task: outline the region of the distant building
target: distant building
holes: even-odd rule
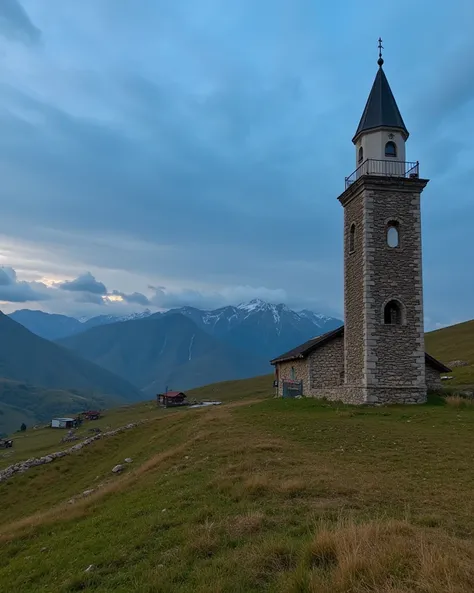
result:
[[[82,412],[80,416],[85,419],[88,420],[95,420],[100,419],[101,415],[100,411],[92,410],[87,410],[89,411]]]
[[[53,418],[51,421],[51,427],[54,428],[62,428],[66,429],[75,428],[77,423],[76,419],[70,418]]]
[[[162,394],[157,394],[157,405],[161,405],[167,407],[187,405],[186,394],[182,392],[176,391],[169,391]]]
[[[298,393],[356,404],[371,403],[422,403],[426,401],[427,389],[440,386],[440,373],[451,372],[448,368],[425,353],[424,340],[421,233],[421,193],[429,181],[419,177],[419,162],[406,162],[405,145],[409,135],[384,72],[380,39],[379,68],[353,141],[355,147],[356,169],[345,181],[345,190],[338,198],[344,209],[344,327],[309,341],[271,361],[275,368],[279,395],[294,395]]]

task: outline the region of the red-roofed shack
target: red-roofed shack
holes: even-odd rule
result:
[[[89,410],[81,413],[81,415],[84,419],[91,420],[95,420],[100,419],[101,415],[100,411],[94,410]]]
[[[186,394],[182,392],[176,391],[169,391],[162,394],[157,394],[157,405],[161,405],[167,407],[187,405]]]

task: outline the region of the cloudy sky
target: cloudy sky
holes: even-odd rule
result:
[[[471,226],[474,215],[474,75],[474,4],[472,0],[432,1],[341,0],[338,4],[304,0],[0,0],[0,266],[0,306],[5,312],[25,307],[81,315],[138,310],[146,306],[166,308],[183,304],[211,307],[258,298],[332,314],[342,315],[342,208],[337,200],[346,176],[355,168],[352,138],[376,72],[378,35],[384,37],[385,70],[410,133],[406,158],[420,161],[422,176],[432,179],[423,195],[423,236],[426,327],[474,318]]]

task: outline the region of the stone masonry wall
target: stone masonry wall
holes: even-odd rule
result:
[[[394,401],[425,401],[426,395],[423,319],[423,302],[421,256],[421,226],[420,195],[427,181],[416,179],[364,176],[347,189],[339,198],[344,207],[345,311],[345,353],[346,387],[352,398],[377,402],[390,401],[393,393]],[[393,299],[399,301],[403,309],[403,326],[385,325],[383,315],[385,303]],[[391,249],[387,244],[386,236],[388,221],[397,221],[399,228],[399,246]],[[356,225],[356,237],[354,253],[350,253],[349,246],[350,228],[354,221]]]
[[[427,389],[435,391],[441,389],[442,385],[440,372],[428,365],[426,365],[425,371],[426,383]]]
[[[281,398],[283,395],[283,381],[293,379],[291,369],[294,368],[295,374],[294,379],[298,381],[303,380],[303,394],[308,395],[310,391],[309,374],[309,366],[306,359],[291,360],[293,361],[283,362],[278,364],[278,394]]]
[[[363,306],[364,292],[364,209],[363,196],[360,191],[344,208],[344,317],[345,329],[344,333],[345,349],[345,382],[349,385],[364,385],[364,310]],[[350,237],[352,225],[355,225],[354,250],[350,251]]]
[[[110,431],[104,432],[91,436],[67,449],[49,454],[39,458],[33,458],[15,463],[0,471],[0,482],[7,480],[17,473],[23,473],[33,467],[50,463],[58,459],[76,452],[98,440],[106,437],[115,435],[126,430],[129,430],[144,423],[146,421],[142,420],[141,421],[130,423],[126,425]]]
[[[316,350],[306,358],[278,364],[280,380],[278,391],[279,397],[283,395],[282,379],[291,379],[291,367],[295,368],[295,378],[303,381],[303,393],[306,397],[325,398],[331,401],[340,401],[350,404],[359,404],[368,403],[367,396],[367,391],[364,387],[350,386],[344,383],[344,339],[341,335]],[[370,393],[371,397],[370,403],[423,403],[426,399],[426,386],[419,388],[394,386],[390,387],[379,386]],[[428,389],[432,389],[441,386],[440,373],[427,364],[425,375]]]
[[[309,394],[313,395],[314,392],[322,388],[330,388],[344,385],[344,336],[339,336],[320,347],[308,356],[307,363],[309,367],[309,372],[310,386]]]
[[[423,402],[426,398],[421,257],[421,228],[420,195],[423,185],[418,180],[392,179],[383,178],[376,181],[371,179],[366,185],[365,193],[366,263],[366,332],[366,372],[369,401],[392,401]],[[401,302],[403,325],[388,325],[384,323],[384,307],[392,299]],[[399,225],[399,246],[392,248],[387,245],[386,235],[388,221],[396,220]]]

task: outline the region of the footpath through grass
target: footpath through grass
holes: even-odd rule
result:
[[[24,432],[17,432],[12,435],[14,442],[14,448],[0,450],[0,470],[10,465],[29,458],[42,456],[57,451],[71,447],[75,442],[62,443],[61,439],[67,434],[68,430],[44,427],[37,429],[29,428]],[[131,422],[155,420],[183,411],[175,408],[164,409],[156,405],[156,401],[151,400],[103,411],[103,417],[93,421],[85,421],[75,432],[80,439],[84,439],[94,434],[90,429],[99,428],[103,431],[114,429],[125,425]],[[195,389],[188,392],[188,400],[207,401],[217,400],[224,403],[236,400],[242,401],[249,398],[267,397],[271,395],[272,377],[262,376],[246,380],[223,382]]]
[[[202,410],[182,410],[83,449],[77,454],[31,470],[0,485],[0,590],[30,592],[112,591],[117,592],[206,592],[423,593],[465,593],[474,591],[474,468],[469,454],[474,444],[474,408],[439,405],[363,409],[324,404],[313,400],[266,400],[256,402],[251,399]],[[134,460],[122,475],[113,475],[110,469],[129,455]],[[93,488],[94,492],[84,497],[81,492]]]

